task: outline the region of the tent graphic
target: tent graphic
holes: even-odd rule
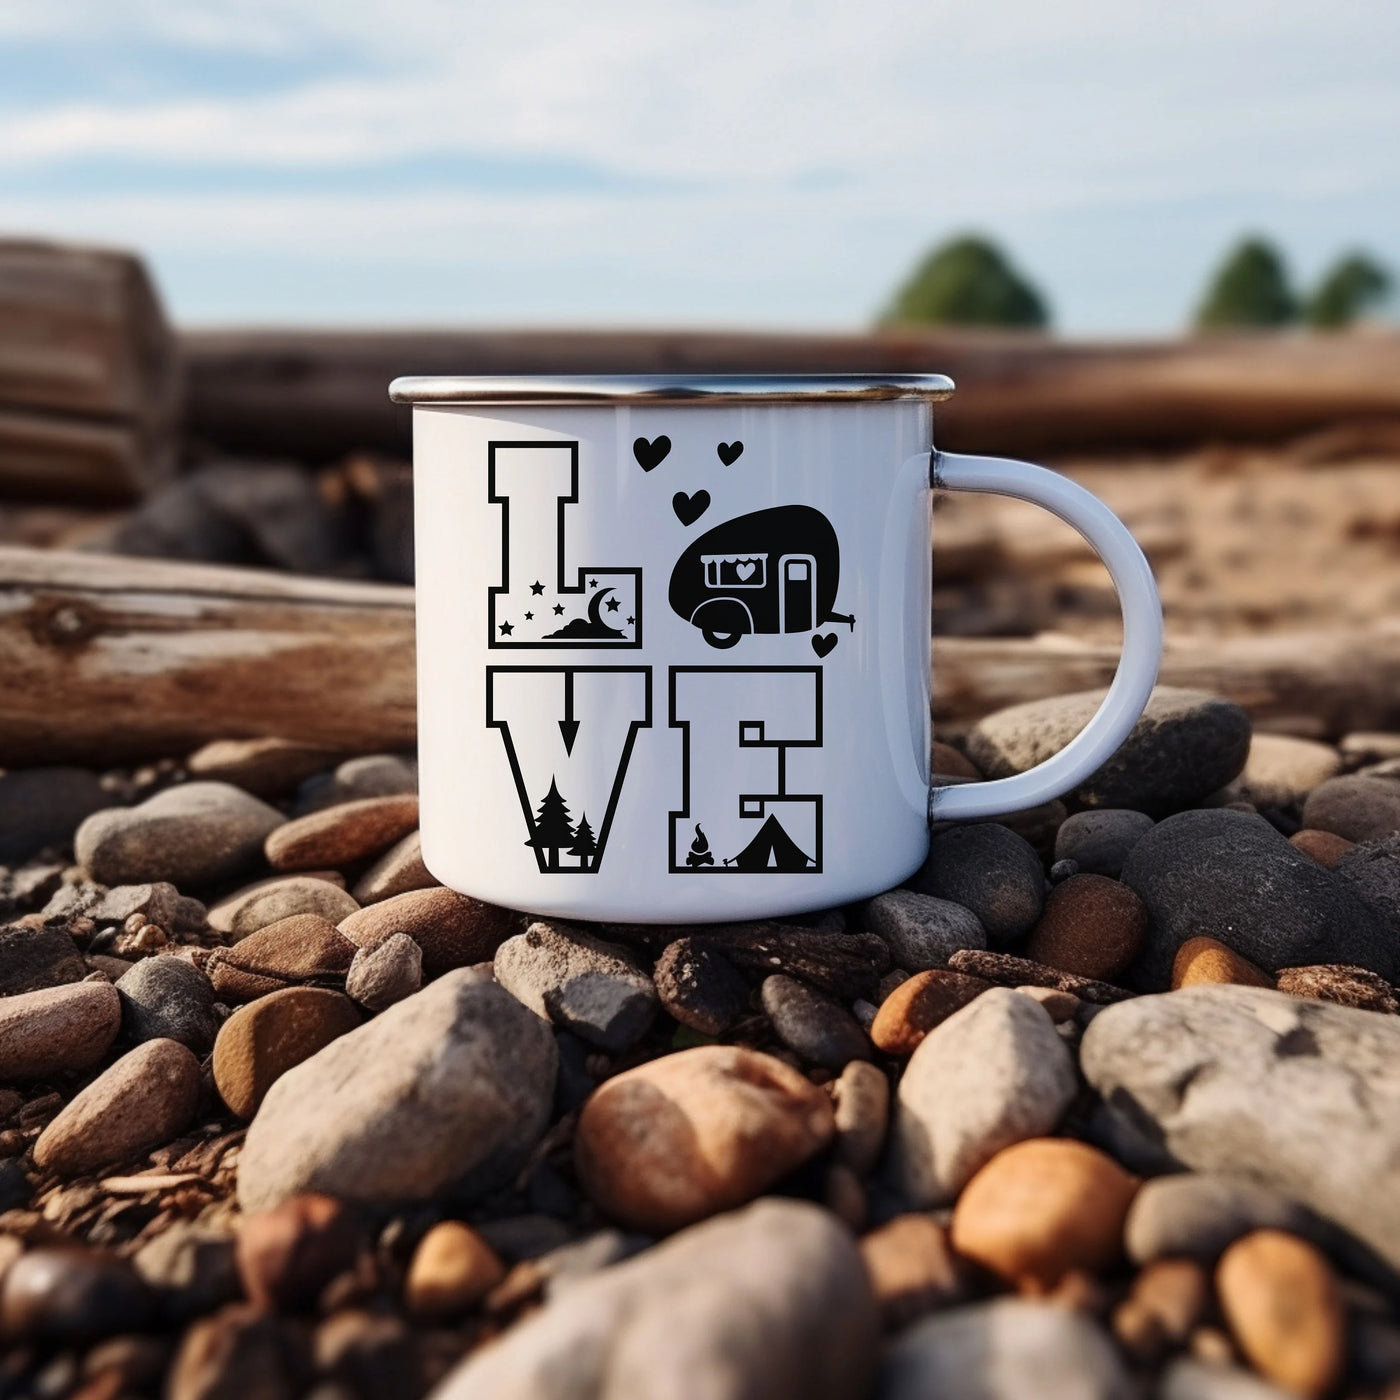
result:
[[[753,839],[738,855],[725,860],[725,865],[746,872],[766,871],[783,872],[796,872],[810,870],[815,863],[792,839],[774,815],[770,815]]]

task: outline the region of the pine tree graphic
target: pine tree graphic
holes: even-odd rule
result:
[[[588,869],[597,849],[594,836],[587,820],[586,814],[583,814],[573,834],[573,843],[568,853],[580,858],[579,869]]]
[[[548,870],[555,871],[559,870],[559,852],[561,848],[567,849],[573,844],[575,837],[567,805],[558,791],[556,783],[552,777],[550,789],[540,804],[535,820],[533,838],[524,843],[542,853],[548,850]]]

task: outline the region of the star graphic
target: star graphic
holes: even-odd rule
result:
[[[607,601],[605,605],[608,611],[614,611],[618,610],[620,603],[618,599],[612,598]]]
[[[512,624],[508,622],[504,622],[500,624],[500,631],[503,636],[510,635],[513,630]]]
[[[565,610],[563,604],[556,604],[553,609],[554,614],[561,615]]]
[[[525,620],[533,620],[534,616],[533,611],[525,611],[524,616]]]
[[[544,586],[542,582],[536,581],[531,586],[531,590],[532,594],[537,595],[543,594]]]
[[[589,587],[595,589],[599,586],[596,579],[592,579],[594,580],[590,580]]]
[[[635,618],[630,615],[626,621],[628,625],[634,624]]]

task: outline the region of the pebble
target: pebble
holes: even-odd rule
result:
[[[965,1301],[970,1291],[967,1270],[951,1246],[947,1229],[926,1213],[901,1214],[860,1238],[859,1247],[885,1328],[896,1331],[924,1314]]]
[[[659,1003],[650,977],[621,946],[604,942],[566,923],[532,922],[525,932],[504,941],[494,953],[495,980],[538,1016],[550,1020],[606,1052],[616,1054],[632,1048],[650,1028]]]
[[[242,1291],[234,1260],[234,1236],[198,1221],[176,1220],[168,1224],[137,1251],[130,1261],[138,1276],[160,1296],[163,1313],[169,1321],[179,1324],[216,1309],[240,1297]]]
[[[187,758],[184,766],[192,778],[230,783],[261,798],[277,798],[291,792],[304,780],[334,765],[339,755],[335,750],[273,737],[245,739],[219,740],[208,743]]]
[[[0,864],[17,865],[47,847],[68,848],[75,829],[90,814],[111,804],[111,797],[102,787],[97,773],[77,767],[41,767],[11,770],[0,775]]]
[[[946,966],[949,956],[962,948],[986,949],[988,938],[978,918],[971,910],[947,900],[905,889],[895,889],[868,901],[861,910],[862,924],[887,944],[897,967],[912,972]]]
[[[1163,1372],[1157,1400],[1287,1400],[1286,1393],[1246,1371],[1226,1362],[1209,1362],[1190,1357],[1180,1357],[1170,1363]]]
[[[994,984],[984,979],[942,969],[931,969],[916,974],[900,983],[881,1003],[870,1031],[871,1038],[878,1049],[888,1055],[910,1055],[933,1028],[976,998]]]
[[[374,1202],[428,1200],[450,1189],[465,1199],[498,1185],[519,1167],[548,1124],[558,1054],[550,1028],[503,989],[469,969],[449,973],[323,1049],[276,1080],[248,1131],[239,1165],[239,1201],[245,1211],[265,1209],[298,1192],[313,1190],[350,1200]]]
[[[1357,731],[1345,735],[1338,746],[1347,765],[1358,766],[1400,758],[1400,732],[1372,731]]]
[[[1080,872],[1100,875],[1116,879],[1136,843],[1155,823],[1146,813],[1126,808],[1095,808],[1073,813],[1058,828],[1054,849],[1055,861],[1074,860]]]
[[[152,1318],[155,1304],[148,1289],[128,1266],[110,1254],[69,1245],[51,1245],[27,1250],[6,1271],[0,1291],[0,1334],[10,1340],[78,1346],[113,1334],[142,1330]]]
[[[1168,1352],[1183,1350],[1196,1326],[1203,1320],[1211,1303],[1211,1278],[1204,1268],[1193,1259],[1160,1259],[1136,1274],[1127,1298],[1114,1310],[1111,1327],[1121,1346],[1140,1366],[1156,1365]]]
[[[1039,1138],[1019,1142],[998,1152],[969,1181],[955,1204],[950,1239],[956,1251],[1025,1292],[1048,1292],[1072,1271],[1099,1273],[1111,1267],[1120,1257],[1124,1220],[1140,1183],[1107,1155],[1082,1142],[1070,1139]]]
[[[1278,989],[1291,995],[1361,1009],[1395,1014],[1400,1012],[1400,1001],[1389,983],[1365,969],[1340,965],[1317,965],[1280,970],[1277,980]]]
[[[661,1005],[675,1021],[703,1035],[720,1036],[731,1030],[749,1010],[750,988],[748,981],[721,952],[702,937],[685,937],[668,944],[654,965],[653,980]]]
[[[1180,946],[1173,961],[1170,981],[1172,989],[1201,984],[1230,984],[1270,988],[1275,985],[1274,979],[1243,957],[1235,953],[1223,943],[1209,937],[1195,937],[1188,940]]]
[[[1357,844],[1338,861],[1335,872],[1386,922],[1392,943],[1400,943],[1400,836],[1390,836],[1380,840]]]
[[[412,758],[387,753],[361,756],[344,760],[330,773],[317,775],[304,783],[298,796],[298,806],[301,811],[317,810],[354,800],[396,795],[416,794],[418,783],[417,763]]]
[[[255,863],[269,834],[284,824],[284,816],[274,808],[229,783],[200,781],[175,785],[130,808],[109,808],[92,814],[78,827],[74,840],[76,858],[97,882],[111,886],[165,880],[181,888],[206,886],[236,876]]]
[[[393,846],[380,857],[374,863],[355,884],[353,892],[355,899],[363,906],[404,893],[434,887],[440,884],[427,869],[422,857],[420,832],[414,831]]]
[[[166,931],[200,932],[205,928],[207,921],[206,906],[199,900],[182,895],[176,887],[167,881],[151,881],[138,884],[117,886],[106,890],[88,912],[91,917],[101,923],[124,923],[139,913],[145,922],[154,924]]]
[[[122,1002],[123,1032],[134,1044],[159,1039],[176,1040],[201,1057],[211,1049],[220,1026],[214,1011],[215,992],[207,976],[187,959],[170,953],[143,959],[124,972],[115,985]]]
[[[235,1245],[235,1264],[247,1298],[257,1307],[271,1311],[295,1312],[312,1308],[327,1283],[353,1264],[363,1241],[361,1229],[350,1210],[339,1200],[315,1193],[302,1193],[288,1198],[271,1209],[247,1215],[242,1221]]]
[[[1229,784],[1244,768],[1250,747],[1251,725],[1245,710],[1230,701],[1200,692],[1158,685],[1143,714],[1114,757],[1077,788],[1069,799],[1075,807],[1135,809],[1158,818],[1186,808]],[[983,719],[968,735],[969,756],[991,779],[1024,771],[1064,748],[1086,725],[1107,692],[1093,691],[1060,696],[1007,708]]]
[[[448,1220],[435,1225],[425,1234],[415,1250],[404,1282],[404,1301],[410,1313],[417,1318],[432,1320],[447,1318],[471,1309],[505,1278],[506,1270],[498,1255],[475,1230],[460,1221]]]
[[[357,950],[351,963],[346,980],[346,994],[372,1012],[381,1011],[418,991],[422,984],[422,951],[407,934],[395,933],[377,943]]]
[[[873,1169],[883,1149],[888,1124],[890,1091],[888,1078],[878,1067],[864,1060],[851,1060],[830,1087],[834,1108],[835,1140],[834,1159],[863,1177]]]
[[[575,1169],[586,1194],[604,1212],[626,1226],[651,1233],[666,1233],[753,1199],[828,1145],[835,1133],[834,1114],[827,1094],[779,1059],[737,1046],[704,1046],[682,1051],[638,1066],[603,1082],[584,1105],[575,1136]]]
[[[1128,886],[1105,876],[1088,873],[1075,875],[1056,886],[1048,895],[1042,916],[1031,933],[1026,954],[1032,960],[1078,976],[1109,982],[1127,969],[1138,953],[1146,936],[1147,912],[1141,900]]]
[[[1309,856],[1327,869],[1335,869],[1340,860],[1353,848],[1354,843],[1332,833],[1311,828],[1303,828],[1289,837],[1290,844],[1297,850]]]
[[[1346,1363],[1346,1325],[1338,1282],[1325,1258],[1308,1243],[1280,1231],[1266,1229],[1253,1232],[1229,1246],[1216,1269],[1216,1286],[1221,1308],[1237,1344],[1259,1372],[1291,1394],[1320,1400],[1339,1382]]]
[[[870,1394],[878,1353],[878,1312],[858,1250],[848,1231],[825,1210],[805,1202],[769,1199],[694,1227],[628,1261],[573,1283],[542,1310],[513,1327],[491,1346],[475,1349],[433,1394],[433,1400],[480,1400],[484,1397],[529,1397],[533,1400],[620,1400],[624,1397],[704,1397],[709,1400],[838,1400]]]
[[[146,1041],[119,1059],[68,1103],[41,1133],[32,1150],[36,1165],[68,1177],[105,1165],[120,1163],[178,1136],[193,1120],[201,1089],[200,1063],[188,1048],[172,1039]]]
[[[1260,808],[1288,807],[1302,802],[1312,790],[1338,773],[1342,762],[1340,753],[1330,745],[1286,735],[1255,733],[1252,737],[1247,761],[1241,773],[1220,795],[1226,800],[1244,800]]]
[[[1354,842],[1365,842],[1400,833],[1400,784],[1392,779],[1353,774],[1331,779],[1317,787],[1309,796],[1302,813],[1304,827],[1324,830]]]
[[[1048,1302],[1003,1298],[935,1314],[906,1329],[887,1347],[877,1389],[879,1400],[928,1400],[934,1396],[957,1400],[1085,1400],[1133,1400],[1137,1393],[1104,1330],[1081,1314]]]
[[[965,778],[976,781],[982,779],[982,774],[967,757],[951,745],[935,739],[931,745],[931,769],[937,775]]]
[[[764,979],[761,989],[761,1002],[779,1039],[804,1061],[840,1072],[849,1062],[872,1059],[873,1052],[869,1039],[848,1011],[835,1000],[790,977],[779,974]]]
[[[87,969],[77,947],[65,929],[56,927],[33,928],[20,925],[0,928],[0,997],[7,997],[78,982],[87,976]]]
[[[1361,965],[1390,978],[1400,966],[1395,939],[1388,937],[1382,920],[1341,875],[1327,870],[1297,850],[1260,816],[1222,810],[1187,811],[1160,823],[1137,844],[1123,870],[1123,881],[1141,896],[1148,910],[1148,937],[1137,967],[1147,988],[1166,988],[1179,945],[1205,931],[1266,971],[1324,961]]]
[[[963,906],[977,916],[991,945],[1000,945],[1026,934],[1041,915],[1044,897],[1045,876],[1039,856],[1028,842],[1004,826],[993,822],[947,828],[933,836],[925,864],[908,882],[912,890]]]
[[[890,951],[881,938],[869,933],[851,934],[795,927],[776,922],[719,926],[702,936],[740,970],[761,978],[780,970],[845,1001],[868,993],[890,966]]]
[[[324,918],[304,913],[279,921],[243,938],[231,948],[215,950],[205,968],[216,992],[226,1001],[248,1001],[288,987],[311,985],[341,987],[357,948],[355,944]]]
[[[302,1392],[296,1373],[295,1353],[284,1322],[248,1304],[236,1304],[196,1321],[184,1332],[167,1378],[164,1394],[167,1400],[259,1400],[291,1400]]]
[[[269,1089],[281,1076],[335,1040],[362,1025],[361,1016],[349,998],[335,991],[308,987],[289,987],[263,996],[233,1012],[219,1029],[211,1063],[216,1090],[232,1113],[244,1119],[252,1119]]]
[[[1112,984],[1062,971],[1029,959],[998,952],[969,950],[953,955],[949,969],[1012,988],[1039,986],[1070,993],[1084,1001],[1097,1004],[1108,1004],[1128,998],[1131,994],[1123,988]]]
[[[1000,1151],[1018,1141],[1051,1133],[1079,1090],[1072,1057],[1045,1011],[1030,999],[1006,988],[992,988],[932,1030],[912,1054],[898,1088],[891,1147],[891,1182],[910,1206],[927,1207],[951,1203],[971,1178]]]
[[[1101,1012],[1086,1028],[1079,1058],[1084,1075],[1104,1100],[1108,1116],[1121,1118],[1120,1105],[1132,1105],[1127,1130],[1148,1134],[1180,1163],[1195,1170],[1238,1172],[1288,1193],[1356,1234],[1394,1267],[1400,1267],[1400,1197],[1390,1188],[1400,1151],[1400,1019],[1297,998],[1276,991],[1234,986],[1199,986],[1164,995],[1139,997]]]
[[[270,925],[300,914],[315,915],[336,925],[359,909],[359,902],[340,885],[322,876],[296,875],[274,877],[248,885],[211,907],[208,913],[209,928],[231,936],[235,942]]]
[[[339,923],[339,930],[357,946],[369,946],[397,932],[409,935],[422,951],[424,977],[431,980],[448,971],[492,960],[503,942],[520,931],[522,918],[512,911],[479,901],[446,888],[438,887],[394,896],[367,906]]]
[[[268,862],[274,869],[288,871],[316,869],[327,866],[337,868],[380,854],[418,827],[418,800],[415,794],[364,798],[343,802],[285,823],[269,835],[263,848]]]
[[[1075,1020],[1089,1003],[1082,1002],[1076,995],[1053,988],[1041,986],[1020,986],[1014,989],[1020,994],[1029,996],[1038,1002],[1057,1026]]]
[[[82,982],[0,998],[0,1082],[41,1079],[55,1073],[89,1068],[102,1059],[120,1031],[122,1011],[121,1000],[115,988],[107,982]]]

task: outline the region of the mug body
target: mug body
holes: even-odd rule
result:
[[[421,822],[424,862],[444,885],[495,904],[571,919],[636,922],[711,922],[801,913],[863,898],[905,880],[927,855],[930,653],[930,405],[927,397],[830,401],[817,397],[658,403],[610,398],[578,403],[435,402],[396,385],[396,396],[414,402],[414,434]]]

